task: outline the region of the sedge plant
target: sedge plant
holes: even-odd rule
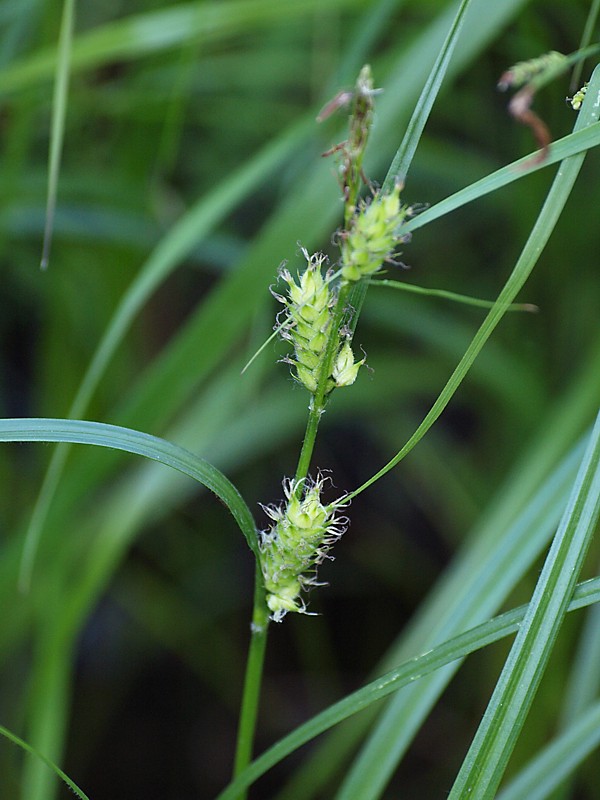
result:
[[[163,500],[178,494],[161,479],[165,465],[199,483],[221,500],[243,535],[255,562],[252,613],[232,780],[219,796],[224,800],[245,797],[253,783],[298,748],[346,720],[347,726],[335,731],[312,752],[281,794],[296,799],[318,795],[361,800],[380,797],[428,714],[466,655],[518,632],[481,722],[446,788],[452,797],[494,797],[530,712],[568,612],[599,600],[598,578],[577,583],[597,525],[600,493],[600,428],[591,424],[598,410],[600,343],[592,345],[572,391],[563,395],[517,469],[400,638],[376,666],[372,680],[296,728],[255,758],[268,631],[292,628],[299,621],[316,632],[326,616],[317,616],[323,569],[353,524],[354,501],[411,455],[427,454],[425,470],[438,469],[453,492],[461,480],[427,448],[431,430],[467,375],[476,374],[475,360],[509,310],[536,310],[536,306],[515,302],[562,214],[588,150],[598,145],[599,73],[569,91],[570,113],[577,114],[573,132],[554,143],[542,112],[532,110],[539,89],[598,48],[582,40],[582,51],[566,57],[555,53],[518,64],[501,75],[500,87],[518,89],[509,111],[533,133],[538,150],[428,207],[404,202],[414,157],[443,81],[498,13],[511,13],[506,2],[477,10],[477,3],[465,0],[439,17],[445,34],[435,47],[435,60],[386,177],[379,186],[370,175],[369,156],[379,148],[378,129],[389,136],[390,87],[376,88],[369,65],[361,68],[353,86],[335,95],[318,117],[325,124],[347,113],[349,130],[324,154],[332,189],[307,183],[305,199],[280,218],[277,237],[290,236],[303,217],[321,225],[321,236],[298,239],[297,263],[283,263],[271,292],[279,309],[274,325],[290,380],[262,403],[270,419],[259,427],[252,393],[263,376],[266,347],[241,378],[237,368],[224,372],[166,439],[141,432],[158,396],[159,418],[167,419],[178,403],[191,406],[199,375],[210,375],[217,364],[225,365],[238,328],[252,319],[252,298],[267,300],[274,232],[267,230],[245,268],[229,276],[167,356],[119,406],[115,425],[82,420],[108,364],[136,313],[185,252],[264,175],[281,166],[312,122],[296,126],[180,220],[159,245],[118,306],[65,419],[34,417],[0,420],[0,440],[60,442],[33,507],[28,531],[6,558],[6,571],[21,590],[12,615],[2,625],[6,653],[29,625],[34,633],[35,668],[30,687],[28,736],[20,737],[3,727],[2,734],[30,754],[23,771],[23,798],[46,800],[57,790],[49,777],[53,769],[80,798],[89,796],[58,768],[68,720],[72,657],[84,624],[145,514],[161,517]],[[384,466],[361,475],[359,488],[342,487],[337,473],[316,460],[323,428],[347,404],[364,414],[364,389],[371,365],[358,337],[372,297],[383,293],[395,318],[400,297],[418,294],[487,309],[483,323],[462,349],[445,384],[436,377],[435,399],[411,434]],[[494,302],[401,281],[400,249],[410,250],[410,237],[460,207],[557,164],[561,164],[513,269]],[[237,18],[244,27],[303,10],[249,0],[245,3],[191,4],[155,12],[133,30],[155,30],[147,40],[130,41],[125,22],[96,36],[88,32],[72,46],[75,3],[65,2],[57,75],[46,235],[42,260],[48,276],[54,271],[49,231],[55,212],[69,69],[92,63],[110,42],[121,59],[168,46],[158,33],[168,31],[188,46],[181,75],[194,59],[194,34],[225,38]],[[293,439],[303,442],[282,478],[279,502],[262,502],[263,522],[258,524],[241,492],[212,461],[192,453],[201,420],[207,429],[240,417],[252,448],[251,429],[284,431],[291,396],[298,402]],[[594,682],[583,655],[573,674],[573,696],[552,743],[539,751],[502,791],[507,798],[541,796],[570,791],[565,781],[597,744],[598,714]],[[66,467],[71,444],[84,444],[145,457],[156,464],[135,473],[107,493],[89,517],[79,515],[81,537],[67,543],[59,538],[61,521],[112,468],[110,462],[81,460],[76,481]],[[365,15],[363,46],[385,27],[391,4],[381,3]],[[510,611],[494,617],[547,549],[543,569]],[[42,57],[32,67],[0,77],[10,87],[48,69]],[[226,638],[206,627],[217,654],[217,673],[228,665]],[[170,127],[163,141],[175,142],[178,130]],[[470,37],[459,38],[472,13]],[[212,349],[205,344],[218,329],[220,336]],[[407,68],[404,56],[397,63],[398,76]],[[328,568],[327,577],[335,587],[335,569]],[[379,717],[377,703],[387,697],[387,704]],[[170,126],[179,110],[171,108]]]

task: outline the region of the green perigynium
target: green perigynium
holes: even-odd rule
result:
[[[324,479],[320,475],[316,481],[285,479],[283,485],[286,501],[283,506],[265,506],[264,510],[273,521],[271,529],[260,533],[260,563],[267,596],[267,604],[273,620],[280,622],[287,612],[307,613],[305,603],[301,596],[302,591],[318,584],[316,576],[317,566],[326,558],[332,558],[328,554],[329,548],[345,533],[347,520],[336,516],[337,509],[344,504],[343,499],[326,507],[321,501]]]
[[[353,351],[348,340],[342,344],[332,369],[332,377],[337,388],[352,385],[356,379],[359,369],[366,362],[364,358],[355,363]]]
[[[348,231],[343,234],[342,245],[342,279],[349,282],[357,281],[364,277],[371,276],[379,271],[386,261],[390,261],[399,241],[398,230],[401,224],[410,213],[410,208],[400,204],[400,185],[397,185],[390,193],[376,193],[370,202],[359,204],[352,218]]]

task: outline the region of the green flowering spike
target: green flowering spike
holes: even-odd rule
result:
[[[385,261],[389,261],[398,243],[397,229],[409,213],[410,209],[400,204],[400,186],[398,185],[389,193],[375,195],[369,204],[364,204],[357,209],[353,217],[348,231],[344,236],[342,251],[342,278],[347,281],[356,281],[364,277],[372,275],[380,270]]]
[[[287,501],[284,507],[265,507],[265,511],[274,523],[269,531],[260,533],[260,561],[267,597],[267,603],[273,620],[280,622],[287,612],[307,613],[305,603],[301,596],[302,591],[311,586],[319,585],[316,579],[316,567],[326,558],[331,558],[328,554],[330,546],[345,533],[345,519],[335,518],[335,511],[343,502],[328,506],[323,505],[320,498],[324,480],[320,475],[314,483],[307,484],[303,496],[301,490],[305,481],[284,480],[284,491]]]
[[[301,383],[313,394],[317,391],[319,372],[325,353],[332,307],[336,298],[330,282],[330,272],[323,276],[321,268],[326,256],[318,253],[310,257],[306,250],[302,250],[308,263],[305,270],[296,281],[287,269],[282,269],[280,275],[288,285],[288,297],[275,295],[285,306],[285,319],[280,325],[283,337],[291,342],[294,348],[294,357],[284,359],[293,366],[293,377]],[[334,387],[332,381],[330,389]]]
[[[566,100],[571,106],[574,110],[579,111],[585,97],[587,91],[588,83],[587,81],[572,97],[567,97]]]
[[[498,83],[498,88],[503,91],[510,87],[517,88],[531,81],[546,72],[549,72],[563,63],[567,59],[565,55],[557,51],[551,51],[541,56],[525,61],[519,62],[508,69],[501,77]]]

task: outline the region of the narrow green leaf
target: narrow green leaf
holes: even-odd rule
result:
[[[541,151],[536,151],[503,167],[448,197],[409,220],[400,228],[399,235],[407,234],[422,227],[475,200],[499,189],[536,171],[597,146],[600,144],[600,126],[591,124],[583,129],[578,129],[553,143],[549,147],[547,157],[542,162],[537,157]]]
[[[66,442],[101,446],[143,456],[171,467],[193,478],[214,493],[229,509],[245,537],[251,549],[258,559],[258,546],[256,530],[252,514],[236,488],[217,468],[198,456],[176,445],[154,436],[130,429],[98,422],[75,420],[33,418],[29,419],[0,419],[0,441],[21,441]]]
[[[390,648],[380,671],[385,670],[415,654],[431,648],[483,620],[495,612],[542,552],[556,530],[585,448],[571,445],[581,426],[596,410],[600,387],[600,343],[598,339],[595,353],[557,401],[554,410],[541,421],[539,434],[525,446],[523,458],[492,502],[482,521],[475,525],[453,562],[417,611],[410,625]],[[383,711],[360,757],[367,764],[371,758],[375,768],[385,765],[374,776],[383,785],[406,751],[423,722],[460,666],[459,662],[454,662],[394,696]],[[347,762],[373,721],[377,709],[372,709],[333,733],[306,763],[284,797],[289,800],[314,796],[315,783],[322,786]],[[568,456],[562,456],[568,446]]]
[[[513,270],[492,308],[473,339],[467,350],[425,418],[408,441],[392,459],[364,484],[349,494],[350,499],[359,494],[396,466],[416,445],[438,418],[449,402],[487,340],[495,329],[534,268],[560,216],[585,158],[585,153],[581,153],[564,161],[558,171],[556,177],[529,237]],[[575,131],[596,124],[600,114],[600,70],[596,69],[590,83],[587,95],[576,122]]]
[[[8,739],[15,744],[41,761],[59,777],[63,780],[76,796],[83,800],[91,800],[86,793],[82,790],[55,764],[49,759],[15,734],[0,724],[0,734]]]
[[[75,0],[64,0],[63,10],[58,48],[55,85],[52,108],[52,116],[49,161],[49,169],[46,214],[41,262],[41,269],[47,269],[49,259],[56,203],[57,191],[64,134],[65,119],[66,115],[71,52],[75,15]]]
[[[599,414],[567,507],[536,587],[528,610],[479,728],[450,794],[451,800],[455,800],[467,796],[479,800],[494,796],[534,698],[538,686],[549,659],[600,514],[600,418]]]
[[[582,49],[587,47],[592,39],[600,11],[600,0],[592,0],[588,13],[585,26],[582,33],[579,48]],[[571,92],[580,88],[580,84],[583,66],[584,61],[578,61],[573,72],[571,84]]]
[[[370,281],[370,286],[391,288],[396,290],[433,297],[437,297],[472,306],[482,308],[493,308],[494,302],[468,296],[445,290],[428,288],[392,280],[384,279]],[[507,311],[538,311],[537,307],[532,304],[524,304],[513,303],[508,306]]]
[[[600,692],[600,675],[597,667],[600,662],[600,607],[594,605],[588,612],[582,625],[568,678],[563,695],[556,742],[569,736],[569,731],[574,731],[586,716],[588,711],[596,702]],[[572,782],[574,778],[572,772],[569,779],[562,781],[552,800],[570,800],[573,793]],[[600,733],[600,724],[597,731]],[[534,764],[530,764],[533,770]],[[583,742],[584,748],[587,743]],[[576,745],[575,750],[579,751]]]
[[[297,728],[266,751],[245,770],[218,796],[217,800],[233,800],[241,790],[246,788],[284,758],[312,739],[351,716],[361,711],[386,696],[410,684],[452,662],[505,637],[517,631],[528,611],[529,606],[522,606],[496,617],[457,636],[423,654],[409,660],[336,703]],[[581,583],[577,586],[567,610],[572,611],[600,601],[600,578],[594,578]]]
[[[458,41],[471,0],[461,0],[461,3],[434,64],[432,68],[408,125],[402,141],[393,159],[383,184],[382,191],[390,191],[396,183],[403,184],[405,180],[424,129],[448,69],[449,63]]]
[[[600,744],[600,702],[596,701],[583,712],[580,717],[536,756],[497,796],[497,800],[544,800],[549,797]]]
[[[396,465],[418,442],[440,415],[481,349],[505,313],[507,305],[511,303],[534,267],[558,219],[571,190],[584,158],[582,153],[562,163],[541,211],[522,252],[496,303],[487,316],[449,380],[423,421],[402,449],[374,476],[349,496],[355,496]],[[347,800],[379,797],[412,733],[410,725],[399,723],[400,707],[398,703],[398,707],[385,714],[354,762],[338,796]],[[418,712],[414,714],[413,722],[420,718],[422,711],[432,703],[447,679],[440,673],[437,687],[438,674],[415,702]],[[591,98],[585,98],[589,101],[583,106],[575,126],[576,130],[595,123],[598,118],[598,108],[593,106]],[[415,709],[401,711],[406,721]],[[600,83],[599,75],[595,80],[594,97]]]
[[[94,353],[69,410],[69,418],[82,418],[85,414],[89,403],[115,352],[123,340],[135,317],[157,288],[177,267],[188,254],[230,212],[287,157],[309,128],[306,121],[293,127],[273,142],[269,142],[263,149],[190,208],[161,240],[121,299]],[[54,452],[35,503],[26,535],[20,578],[20,586],[26,591],[30,582],[35,556],[47,515],[64,469],[69,450],[67,446],[59,446]]]
[[[446,35],[440,51],[430,72],[409,121],[405,134],[389,168],[382,186],[382,192],[390,192],[396,184],[404,184],[408,172],[428,118],[445,76],[461,30],[466,12],[471,0],[461,0],[461,4]],[[351,325],[352,330],[356,326],[361,309],[366,297],[369,282],[363,281],[358,283],[352,288],[349,299],[350,306],[355,309]]]

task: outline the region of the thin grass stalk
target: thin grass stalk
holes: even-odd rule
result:
[[[523,250],[494,307],[487,316],[446,385],[417,429],[400,451],[380,471],[348,496],[352,499],[391,469],[410,452],[439,416],[470,368],[474,360],[535,266],[561,214],[584,159],[584,155],[577,155],[561,163],[554,182]],[[403,711],[404,721],[398,719],[392,704],[370,736],[361,754],[354,762],[338,795],[342,800],[375,798],[380,796],[409,740],[406,727],[407,713]],[[590,84],[590,93],[581,109],[574,130],[593,125],[598,119],[598,105],[593,101],[600,88],[600,75],[596,69]],[[437,693],[431,695],[432,702]]]
[[[307,477],[310,467],[320,420],[325,410],[327,385],[339,343],[339,332],[346,309],[351,286],[349,283],[341,287],[331,319],[325,353],[319,376],[317,391],[311,399],[306,429],[295,474],[295,478],[300,489],[304,485],[303,481]]]
[[[382,192],[390,192],[397,183],[403,186],[428,118],[440,89],[458,40],[471,0],[463,0],[452,23],[410,118],[405,134],[388,170],[382,186]],[[363,281],[353,287],[349,297],[349,304],[354,310],[350,324],[354,331],[369,287],[368,282]]]
[[[261,689],[269,621],[269,615],[265,600],[263,581],[260,565],[257,560],[255,569],[254,602],[249,652],[247,660],[234,765],[234,777],[240,774],[248,765],[251,761]],[[238,796],[238,800],[244,800],[246,792],[242,790]]]
[[[54,222],[62,149],[63,145],[69,83],[70,65],[74,25],[75,25],[75,0],[64,0],[59,40],[54,93],[52,107],[52,115],[46,212],[46,217],[40,266],[43,271],[48,267]]]
[[[369,487],[398,464],[413,448],[438,418],[467,373],[481,349],[499,323],[534,268],[556,224],[583,163],[586,152],[566,158],[561,164],[554,182],[518,261],[489,313],[444,388],[415,432],[397,454],[375,474],[349,495],[350,500]],[[600,116],[600,102],[592,103],[592,96],[600,95],[600,72],[597,67],[590,81],[590,95],[578,116],[574,131],[593,126]]]

